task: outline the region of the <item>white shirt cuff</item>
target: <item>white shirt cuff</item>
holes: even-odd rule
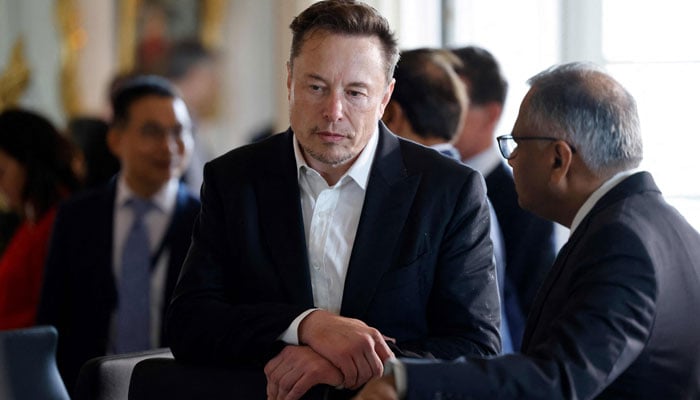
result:
[[[319,309],[318,308],[314,308],[305,311],[298,316],[293,320],[289,326],[277,339],[280,340],[288,344],[293,345],[299,345],[298,333],[298,329],[301,322],[304,318],[312,312]]]

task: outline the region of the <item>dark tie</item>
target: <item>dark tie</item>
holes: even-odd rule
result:
[[[145,214],[153,207],[150,202],[137,198],[133,198],[126,203],[133,211],[134,218],[133,223],[126,236],[122,257],[121,274],[118,286],[118,306],[116,320],[115,354],[147,350],[151,348],[150,339],[150,250],[148,233],[144,221]]]

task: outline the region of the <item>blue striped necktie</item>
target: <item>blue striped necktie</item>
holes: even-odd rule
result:
[[[152,202],[137,198],[133,198],[127,201],[126,205],[132,209],[134,218],[131,227],[126,236],[122,255],[121,270],[118,286],[118,303],[116,320],[115,354],[147,350],[151,348],[150,337],[150,251],[148,231],[144,221],[145,214],[152,208]]]

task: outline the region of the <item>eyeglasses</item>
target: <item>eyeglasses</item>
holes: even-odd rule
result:
[[[500,152],[505,159],[511,159],[518,146],[518,142],[524,140],[535,140],[556,141],[563,140],[559,138],[550,137],[532,136],[522,136],[514,137],[511,135],[503,135],[496,138],[498,143]],[[567,143],[567,144],[575,154],[575,148]]]

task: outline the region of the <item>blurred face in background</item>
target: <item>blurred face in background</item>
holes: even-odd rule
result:
[[[182,99],[152,95],[136,100],[129,108],[127,122],[110,130],[109,137],[110,148],[121,162],[121,172],[131,190],[143,197],[149,197],[161,189],[172,179],[178,179],[187,167],[193,146],[190,117]]]
[[[3,150],[0,150],[0,195],[8,208],[15,211],[22,212],[24,204],[23,197],[23,193],[25,188],[27,172],[25,168],[18,161]]]
[[[315,31],[306,38],[300,52],[289,65],[287,82],[290,112],[290,123],[307,162],[312,168],[321,171],[336,167],[346,171],[366,145],[374,132],[393,91],[394,80],[387,82],[382,48],[378,38],[370,36],[352,36],[335,34],[324,31]]]

